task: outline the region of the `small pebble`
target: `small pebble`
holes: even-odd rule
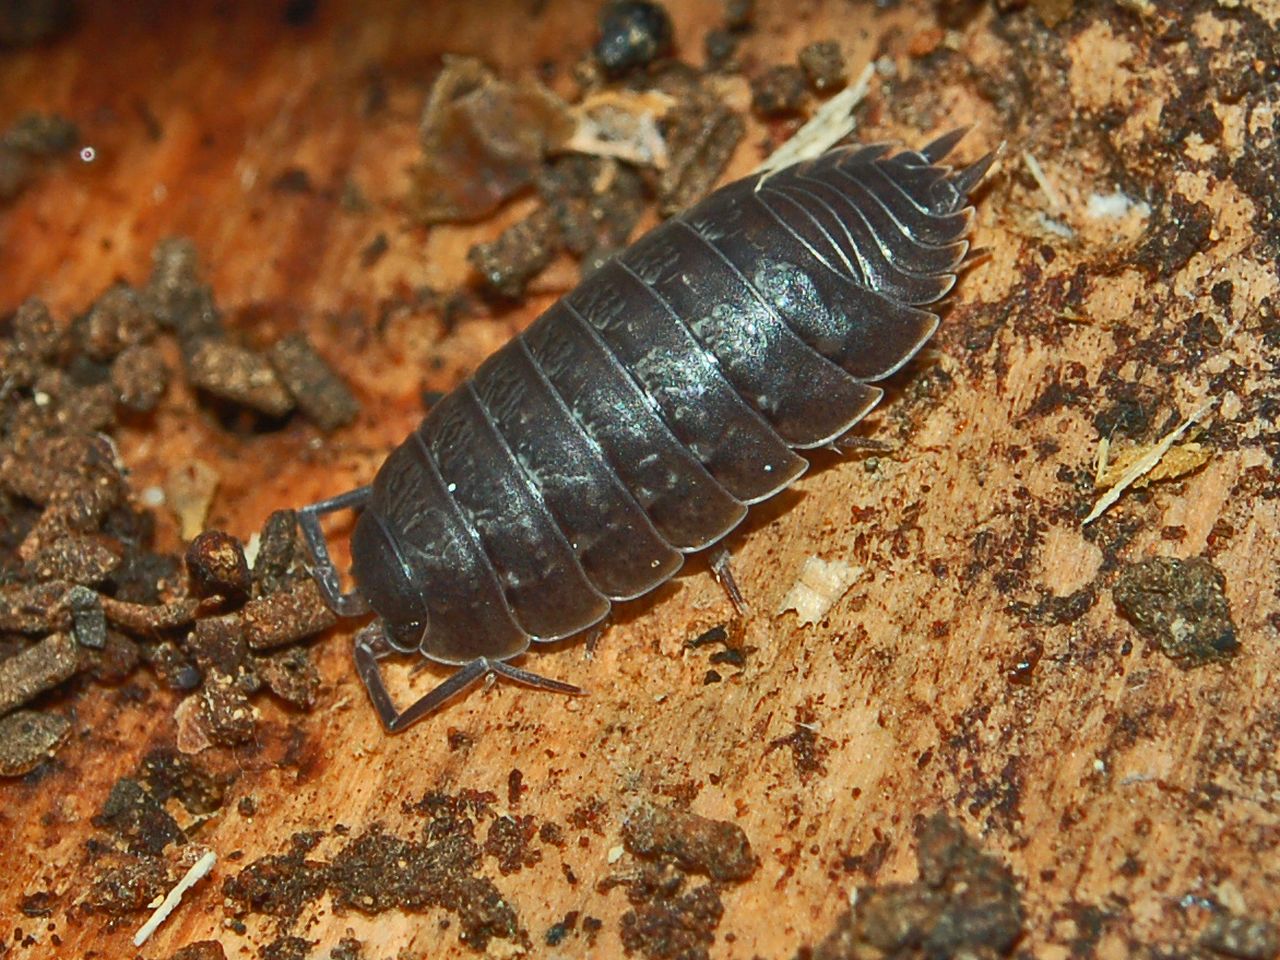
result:
[[[271,417],[282,417],[294,409],[294,400],[267,359],[259,354],[217,338],[203,338],[195,345],[188,358],[188,378],[193,385],[213,395],[248,407]]]
[[[610,77],[618,77],[632,70],[646,65],[670,52],[672,46],[673,30],[669,15],[662,5],[644,0],[620,0],[606,4],[600,15],[600,37],[595,48],[595,57]]]
[[[28,702],[40,694],[56,686],[76,673],[79,668],[79,658],[76,641],[67,633],[55,633],[0,663],[0,715]]]
[[[559,230],[554,214],[546,208],[539,208],[527,218],[511,226],[490,243],[477,244],[468,251],[467,257],[488,290],[502,297],[514,300],[523,296],[527,283],[547,266],[554,255],[559,241]]]
[[[169,378],[169,371],[160,349],[148,344],[136,344],[126,348],[113,360],[110,372],[111,384],[115,391],[118,402],[127,409],[142,413],[153,410],[166,389]]]
[[[805,75],[801,69],[793,65],[780,65],[769,69],[752,81],[752,106],[756,113],[767,118],[781,117],[798,113],[803,105],[806,92]]]
[[[707,65],[710,69],[720,70],[728,68],[732,62],[737,51],[739,43],[739,37],[731,31],[719,29],[708,31],[704,43],[704,48]]]
[[[268,360],[305,415],[324,431],[329,432],[353,421],[360,409],[351,392],[304,335],[299,333],[287,336],[276,342],[268,353]]]
[[[270,649],[301,640],[321,632],[336,622],[336,618],[322,598],[314,581],[308,579],[300,581],[290,588],[249,602],[243,610],[248,645],[255,651]]]
[[[70,733],[70,723],[60,715],[27,710],[20,710],[0,718],[0,777],[15,777],[24,775],[34,769],[47,757],[51,755]]]
[[[816,93],[822,94],[830,93],[843,88],[846,82],[846,65],[839,44],[833,41],[820,41],[809,44],[799,52],[798,61],[810,88]]]
[[[249,569],[242,546],[238,539],[222,531],[211,530],[203,532],[194,539],[187,550],[185,560],[195,592],[203,597],[220,596],[233,603],[241,601],[248,596],[251,585]]]

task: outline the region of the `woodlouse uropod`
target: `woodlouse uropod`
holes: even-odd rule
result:
[[[640,597],[675,575],[684,554],[711,546],[737,525],[749,506],[789,487],[809,464],[795,451],[833,444],[876,404],[884,392],[871,384],[897,371],[933,335],[939,317],[921,308],[945,296],[968,249],[969,194],[991,165],[993,154],[957,172],[941,163],[964,132],[954,130],[915,152],[878,145],[839,147],[811,160],[734,182],[653,230],[594,272],[431,409],[418,428],[387,458],[371,484],[299,510],[321,590],[340,615],[379,614],[355,639],[356,668],[385,727],[398,732],[490,673],[556,692],[581,691],[511,665],[529,646],[582,632],[605,618],[613,601]],[[461,668],[402,712],[392,704],[377,662],[395,650]],[[343,594],[319,525],[319,515],[347,508],[363,508],[352,535],[354,591]]]

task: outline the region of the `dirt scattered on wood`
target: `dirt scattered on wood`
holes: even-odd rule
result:
[[[1185,560],[1170,558],[1152,558],[1131,563],[1123,567],[1113,587],[1113,595],[1118,611],[1147,638],[1155,641],[1162,653],[1186,667],[1227,659],[1237,652],[1240,645],[1225,592],[1226,578],[1208,559],[1198,557]]]
[[[960,826],[940,815],[923,822],[917,834],[919,879],[913,884],[895,884],[859,889],[854,904],[839,917],[833,929],[820,944],[797,951],[796,960],[858,960],[869,957],[924,958],[947,956],[1001,957],[1010,955],[1022,934],[1024,911],[1017,883],[1010,870],[971,840]]]

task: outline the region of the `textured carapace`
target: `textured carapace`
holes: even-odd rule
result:
[[[990,165],[990,156],[957,173],[939,163],[961,136],[956,131],[917,151],[892,152],[886,145],[840,147],[810,161],[731,183],[609,260],[439,402],[379,471],[371,486],[309,509],[364,506],[352,538],[353,575],[360,595],[381,618],[386,637],[356,653],[362,675],[387,726],[400,729],[491,669],[530,683],[539,679],[505,664],[531,645],[576,634],[603,620],[612,602],[646,594],[677,573],[684,554],[714,545],[742,520],[749,506],[793,484],[809,464],[795,451],[831,444],[867,414],[883,395],[872,383],[898,370],[932,336],[939,318],[923,308],[945,296],[967,251],[968,194]],[[397,713],[369,669],[387,646],[467,668],[408,711]],[[321,583],[338,604],[336,577],[319,570]]]

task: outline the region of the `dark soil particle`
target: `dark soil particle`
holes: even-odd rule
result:
[[[707,958],[724,911],[720,896],[720,886],[712,881],[686,891],[686,875],[669,863],[662,866],[647,865],[627,886],[627,897],[632,906],[621,918],[620,938],[627,953],[638,952],[650,960],[703,960]]]
[[[177,799],[188,813],[195,815],[211,814],[222,807],[230,777],[214,775],[190,757],[181,754],[170,748],[160,748],[147,753],[139,769],[138,778],[157,802],[163,803],[172,798]]]
[[[475,245],[468,251],[467,258],[488,292],[502,298],[516,300],[523,296],[527,283],[550,263],[560,243],[559,227],[554,214],[545,208],[539,208],[526,218],[505,230],[493,241]]]
[[[499,871],[504,876],[535,865],[542,860],[542,851],[530,845],[537,832],[533,816],[518,817],[497,817],[490,825],[484,846],[484,853],[497,858]]]
[[[318,669],[306,650],[295,647],[252,659],[252,669],[272,693],[291,706],[304,711],[313,709],[317,701],[321,679]]]
[[[314,348],[304,334],[294,333],[281,339],[273,345],[267,355],[268,360],[285,387],[291,394],[304,414],[325,432],[330,432],[353,421],[359,413],[358,403],[346,385]]]
[[[166,861],[156,856],[108,853],[95,863],[95,873],[83,902],[84,907],[91,912],[102,912],[114,918],[122,917],[144,909],[148,904],[165,895],[172,885]]]
[[[793,764],[797,775],[802,783],[807,783],[816,775],[820,776],[826,774],[825,759],[835,743],[829,739],[818,735],[808,726],[799,723],[794,733],[771,741],[766,749],[766,754],[783,747],[791,751]]]
[[[252,576],[259,593],[263,595],[274,593],[282,589],[298,574],[303,572],[299,563],[301,556],[297,534],[296,515],[293,510],[280,510],[272,513],[264,523],[259,539],[259,549],[253,565]]]
[[[1175,194],[1165,202],[1155,206],[1145,242],[1135,256],[1135,263],[1162,279],[1169,278],[1187,264],[1193,255],[1206,247],[1214,224],[1213,211],[1203,202],[1192,202],[1180,194]]]
[[[218,596],[232,603],[241,602],[248,596],[251,584],[249,570],[243,547],[237,538],[218,530],[201,532],[192,542],[186,552],[185,561],[195,591],[202,597]]]
[[[256,720],[253,708],[249,703],[248,694],[236,677],[215,668],[206,673],[200,693],[200,719],[210,741],[226,746],[231,746],[252,740],[256,729]]]
[[[117,781],[101,809],[93,819],[94,826],[111,832],[123,841],[130,852],[158,856],[169,843],[180,845],[186,843],[186,836],[181,828],[156,797],[152,796],[137,780],[125,777]]]
[[[215,397],[243,406],[273,418],[283,417],[293,409],[295,402],[266,357],[223,339],[205,338],[193,346],[187,359],[187,378],[193,386]]]
[[[315,941],[309,941],[303,938],[294,936],[282,936],[263,947],[259,953],[261,960],[305,960],[310,954],[311,947],[315,945]]]
[[[343,937],[330,952],[329,960],[363,960],[363,943],[354,937]]]
[[[599,19],[600,35],[594,50],[596,59],[609,77],[618,77],[649,64],[670,52],[673,39],[673,29],[669,15],[662,5],[648,0],[612,0],[602,7]]]
[[[14,777],[21,776],[33,770],[55,751],[71,732],[71,723],[60,715],[29,710],[19,710],[0,718],[0,777]]]
[[[329,863],[306,858],[319,841],[319,833],[296,834],[289,853],[261,858],[224,882],[224,893],[240,914],[263,913],[291,923],[327,890],[332,896],[335,910],[377,914],[388,910],[419,911],[440,907],[455,916],[459,939],[477,951],[484,951],[492,938],[514,939],[527,947],[528,936],[520,928],[516,911],[490,879],[477,874],[484,853],[473,837],[476,818],[491,816],[491,794],[464,793],[459,795],[431,794],[418,804],[406,805],[406,811],[416,811],[429,817],[422,842],[392,835],[377,825],[344,843]],[[526,857],[521,865],[530,865],[528,843],[534,834],[531,819],[515,821],[517,844]],[[354,942],[352,957],[359,954],[359,944]],[[503,842],[502,855],[512,852]],[[335,836],[347,836],[335,829]]]
[[[806,46],[798,53],[798,63],[810,88],[816,93],[821,95],[835,92],[844,87],[846,80],[846,67],[844,58],[838,43],[834,41],[817,41]]]
[[[623,824],[622,832],[625,847],[635,855],[649,859],[671,858],[686,872],[703,874],[720,881],[741,881],[750,877],[760,865],[745,834],[736,824],[708,819],[691,813],[645,804],[632,810]]]
[[[608,805],[598,797],[593,797],[576,807],[567,817],[568,825],[577,830],[588,830],[602,837],[604,833],[602,821],[608,815]]]
[[[336,617],[325,603],[312,579],[308,578],[276,593],[250,601],[243,610],[248,644],[254,650],[264,650],[296,642],[324,631],[336,622]]]
[[[41,693],[54,687],[77,672],[79,668],[79,655],[76,642],[69,634],[57,633],[0,663],[0,714],[26,703]]]
[[[226,955],[223,946],[216,940],[203,940],[188,944],[170,955],[169,960],[226,960]]]
[[[797,114],[804,105],[807,85],[805,73],[797,66],[787,64],[771,67],[751,81],[753,110],[759,115],[766,118],[778,118]]]
[[[297,917],[308,904],[322,895],[328,882],[329,869],[327,864],[307,859],[307,854],[320,842],[321,834],[314,832],[296,833],[291,839],[291,848],[287,854],[262,857],[223,882],[223,893],[240,913],[262,913],[288,921]]]
[[[1264,919],[1224,914],[1213,916],[1200,938],[1200,945],[1219,954],[1243,960],[1275,960],[1280,954],[1280,928]]]
[[[470,837],[455,835],[427,844],[403,840],[374,829],[355,839],[334,858],[330,873],[335,908],[375,913],[390,909],[417,910],[439,906],[455,914],[460,922],[459,939],[481,952],[493,937],[508,939],[525,936],[519,930],[517,914],[490,880],[473,874],[480,862],[480,850]]]
[[[593,268],[592,258],[616,250],[625,244],[644,209],[645,201],[644,185],[640,174],[630,167],[599,158],[576,155],[569,155],[552,159],[539,175],[537,185],[540,196],[555,219],[559,243],[568,251],[583,260],[583,275]]]
[[[1186,668],[1225,658],[1236,652],[1239,643],[1226,596],[1224,575],[1207,559],[1150,558],[1123,566],[1113,588],[1113,598],[1120,613],[1146,637],[1156,642],[1164,654]]]
[[[137,292],[129,286],[118,284],[111,287],[96,300],[87,314],[72,324],[72,336],[79,341],[85,354],[92,359],[101,362],[109,361],[131,347],[147,343],[155,337],[159,327],[156,320],[145,308]]]
[[[678,106],[664,120],[663,134],[670,154],[668,166],[659,179],[656,198],[660,215],[670,217],[684,211],[707,195],[727,165],[735,149],[745,134],[745,124],[741,116],[723,104],[710,88],[697,76],[681,71],[672,71],[659,78],[656,88],[674,98]]]
[[[1014,878],[1006,866],[981,852],[958,825],[939,815],[927,820],[919,830],[918,862],[920,875],[918,882],[859,889],[855,904],[839,917],[832,932],[818,945],[798,950],[796,960],[853,960],[868,957],[928,958],[965,956],[988,957],[1009,956],[1021,935],[1024,912]]]

